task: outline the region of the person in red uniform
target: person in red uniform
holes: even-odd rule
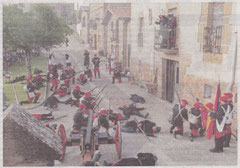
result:
[[[198,136],[198,132],[200,127],[201,122],[200,120],[201,116],[200,107],[201,109],[201,104],[199,103],[195,103],[194,106],[195,107],[190,109],[191,116],[192,114],[195,119],[195,123],[192,123],[190,122],[190,128],[191,132],[190,141],[193,141],[194,138]],[[190,121],[190,119],[188,120]]]
[[[26,77],[26,82],[27,82],[25,86],[24,87],[25,91],[26,90],[28,98],[28,101],[22,101],[20,102],[21,106],[23,104],[29,104],[33,102],[33,103],[37,103],[37,101],[39,98],[41,94],[40,93],[36,93],[35,91],[35,87],[33,85],[31,81],[31,79],[33,78],[29,77],[27,79]]]
[[[94,65],[94,74],[96,79],[96,75],[98,72],[98,76],[100,79],[100,69],[99,71],[100,58],[96,55],[98,54],[94,54],[94,59],[93,57],[92,62]]]
[[[171,122],[172,126],[170,129],[170,133],[173,133],[175,139],[178,134],[183,135],[183,117],[185,120],[189,120],[188,119],[187,109],[184,107],[188,104],[187,100],[183,99],[182,98],[181,103],[179,108],[179,104],[176,104],[173,109],[173,113],[172,120]],[[177,128],[177,130],[173,132],[173,131],[176,126]]]
[[[92,81],[92,77],[93,77],[91,69],[89,69],[88,65],[84,71],[84,76],[85,74],[90,81],[91,83]]]
[[[71,106],[74,105],[78,107],[79,107],[79,101],[81,97],[86,93],[82,92],[81,92],[80,88],[77,84],[72,92],[71,96],[72,97],[65,101],[65,104],[71,104]]]
[[[56,91],[57,88],[58,86],[58,76],[57,67],[55,64],[50,72],[50,76],[49,74],[52,83],[52,87],[51,87],[50,91],[54,91],[53,90],[54,87]]]
[[[112,79],[112,83],[115,83],[115,79],[118,79],[118,82],[121,83],[122,82],[121,79],[121,71],[119,67],[115,67],[114,70],[114,71]]]
[[[231,146],[228,144],[230,144],[231,136],[231,127],[233,119],[234,114],[233,105],[232,99],[233,95],[232,93],[224,93],[224,95],[228,97],[228,99],[227,103],[229,107],[229,111],[227,119],[225,125],[225,134],[223,147],[227,147]]]
[[[32,114],[32,116],[36,118],[38,120],[49,120],[54,119],[53,114],[52,116],[52,112],[51,112],[47,114]]]
[[[218,108],[216,112],[212,112],[210,116],[211,116],[212,119],[215,119],[214,133],[215,137],[215,147],[212,149],[209,150],[214,153],[219,153],[223,152],[223,144],[224,140],[225,132],[226,129],[224,128],[225,124],[225,116],[228,106],[228,97],[224,95],[219,98],[220,103],[220,107]]]

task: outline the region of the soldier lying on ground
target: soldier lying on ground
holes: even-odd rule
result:
[[[52,110],[50,113],[46,114],[32,114],[32,116],[36,118],[38,120],[49,120],[54,119],[54,116],[52,114]]]
[[[121,159],[114,163],[109,163],[106,161],[104,161],[104,165],[103,166],[155,166],[156,162],[158,158],[154,155],[151,153],[138,153],[137,156],[137,158],[132,157],[126,158]],[[83,163],[82,166],[101,166],[99,163],[92,160],[93,161],[88,161]]]
[[[157,127],[156,125],[157,124],[148,120],[146,120],[140,121],[137,125],[137,122],[133,120],[131,121],[127,121],[121,128],[121,130],[122,132],[133,133],[137,132],[137,129],[142,129],[147,136],[156,136],[156,133],[159,133],[161,131],[161,127]]]
[[[104,162],[104,166],[155,166],[157,159],[157,157],[151,153],[138,153],[137,156],[137,158],[132,157],[128,158],[124,158],[114,163],[109,163],[105,161]]]
[[[21,77],[17,77],[13,80],[8,82],[9,83],[15,83],[21,81],[23,81],[27,78],[24,76],[19,76]]]
[[[49,97],[48,97],[44,103],[44,107],[51,109],[57,109],[58,107],[58,103],[62,103],[53,95]]]
[[[124,119],[129,119],[131,115],[136,115],[143,118],[147,118],[149,114],[148,112],[144,117],[144,115],[140,113],[140,111],[146,109],[142,107],[143,108],[137,108],[136,105],[132,104],[127,106],[125,104],[123,107],[119,107],[119,109],[123,111],[123,114],[127,117]]]

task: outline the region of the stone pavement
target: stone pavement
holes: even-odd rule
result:
[[[126,104],[130,104],[130,94],[137,94],[145,98],[146,102],[145,104],[139,104],[136,106],[147,108],[142,112],[144,113],[148,112],[150,114],[148,119],[157,123],[162,129],[159,135],[156,138],[150,137],[150,141],[141,133],[130,134],[126,133],[122,133],[123,143],[123,157],[130,157],[135,156],[140,152],[150,152],[154,154],[158,157],[157,163],[159,166],[166,165],[178,166],[179,165],[189,165],[193,166],[197,165],[201,166],[216,165],[233,165],[237,164],[237,142],[232,138],[230,148],[224,148],[224,153],[217,154],[209,152],[210,148],[214,147],[214,139],[209,140],[205,137],[197,137],[194,142],[190,142],[188,135],[190,132],[189,123],[185,122],[184,127],[184,136],[179,136],[176,140],[169,132],[170,124],[168,123],[168,119],[171,114],[173,104],[162,100],[159,98],[148,94],[146,90],[135,85],[128,84],[126,78],[123,78],[123,83],[119,84],[116,80],[116,84],[112,84],[112,79],[106,70],[105,63],[101,63],[101,79],[93,79],[93,82],[89,82],[85,86],[80,86],[83,91],[89,90],[97,86],[100,90],[104,85],[108,85],[102,95],[108,92],[101,104],[100,107],[108,108],[110,100],[111,107],[116,112],[120,112],[119,107]],[[69,47],[62,46],[62,47],[55,50],[56,57],[58,62],[64,63],[64,57],[61,53],[65,52],[69,53],[72,58],[73,68],[76,64],[76,71],[83,70],[83,57],[84,46],[80,44],[76,36],[71,36],[69,39]],[[59,106],[59,111],[54,112],[55,117],[61,116],[67,114],[68,116],[55,122],[58,124],[64,124],[68,137],[73,123],[72,119],[77,107],[72,107],[61,104]],[[66,156],[64,162],[56,162],[56,166],[80,166],[80,154],[79,147],[67,147]],[[100,160],[100,165],[105,160],[109,162],[113,162],[117,160],[115,145],[101,145],[100,148],[102,154],[102,158]],[[31,111],[33,113],[46,113],[46,110],[42,107]],[[139,120],[142,118],[135,117]]]

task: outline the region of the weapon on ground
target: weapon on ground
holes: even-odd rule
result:
[[[150,138],[146,135],[144,131],[139,125],[138,121],[137,121],[135,117],[134,120],[136,122],[137,126],[141,133],[143,133],[148,140],[150,141]]]
[[[42,122],[45,123],[56,121],[60,119],[68,116],[69,115],[64,115],[59,117],[46,121]]]

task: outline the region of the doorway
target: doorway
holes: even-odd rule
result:
[[[167,59],[162,59],[163,66],[161,67],[163,68],[162,71],[163,72],[162,77],[163,75],[162,82],[162,88],[163,92],[162,93],[162,97],[163,99],[168,101],[172,103],[174,100],[178,100],[177,99],[175,92],[176,91],[178,90],[179,80],[179,62]]]

